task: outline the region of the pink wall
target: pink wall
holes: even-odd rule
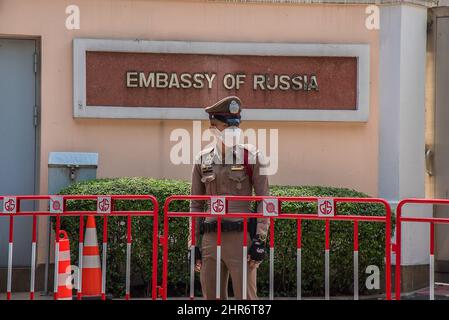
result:
[[[98,177],[129,176],[144,176],[189,179],[191,166],[173,166],[168,161],[170,147],[169,136],[172,129],[180,127],[191,129],[191,121],[72,119],[72,39],[76,37],[166,40],[327,43],[369,43],[371,50],[370,118],[368,123],[247,122],[244,127],[253,126],[257,128],[278,128],[280,137],[279,172],[270,180],[276,184],[305,184],[342,186],[364,191],[373,196],[377,195],[378,169],[378,32],[368,30],[364,27],[366,15],[364,5],[303,5],[235,4],[182,1],[140,1],[94,0],[60,1],[48,0],[1,0],[0,5],[0,34],[15,36],[39,36],[42,40],[42,107],[40,185],[41,193],[47,193],[47,161],[49,151],[70,151],[99,152],[100,160]],[[81,9],[81,29],[73,31],[65,29],[65,7],[76,3]]]

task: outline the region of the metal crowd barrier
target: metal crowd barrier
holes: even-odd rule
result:
[[[242,257],[243,261],[243,283],[246,284],[247,274],[247,218],[270,218],[269,291],[269,297],[271,301],[274,297],[274,225],[276,219],[293,219],[297,221],[297,299],[301,299],[301,220],[325,220],[325,299],[330,299],[329,273],[330,227],[330,221],[353,221],[354,225],[353,249],[354,265],[354,299],[359,299],[358,274],[358,228],[359,222],[376,222],[385,224],[385,281],[386,299],[391,301],[391,208],[386,200],[377,198],[329,198],[307,197],[272,197],[250,196],[204,196],[174,195],[167,198],[164,205],[163,237],[161,237],[161,245],[163,246],[162,285],[160,292],[163,300],[167,299],[169,228],[169,219],[179,217],[191,217],[193,221],[191,225],[192,230],[190,271],[190,298],[194,299],[194,274],[195,226],[194,219],[200,217],[207,217],[215,214],[217,218],[217,247],[216,298],[220,300],[220,268],[221,246],[221,219],[226,217],[243,218],[244,232]],[[386,216],[339,215],[336,211],[336,203],[378,203],[385,206]],[[210,212],[174,212],[168,210],[171,202],[181,200],[210,200]],[[226,213],[228,201],[263,201],[264,213]],[[315,202],[318,206],[318,214],[285,213],[281,212],[282,202]],[[247,286],[243,284],[242,293],[243,300],[247,298]]]
[[[402,216],[403,206],[410,204],[420,204],[443,205],[449,205],[449,199],[418,199],[410,198],[402,200],[398,203],[396,214],[396,265],[395,274],[396,300],[401,300],[401,266],[402,238],[401,240],[402,232],[402,223],[406,222],[413,223],[428,223],[430,230],[430,242],[429,265],[429,272],[430,294],[429,296],[430,300],[434,300],[434,288],[435,284],[434,275],[434,234],[435,224],[449,224],[449,218],[413,217],[406,217]]]
[[[126,264],[126,291],[125,298],[130,300],[130,273],[131,263],[132,229],[131,223],[134,216],[149,216],[153,218],[152,275],[152,299],[156,299],[157,277],[158,243],[157,239],[158,235],[158,203],[155,197],[151,195],[63,195],[59,196],[47,195],[28,195],[26,196],[0,196],[0,200],[3,200],[3,216],[9,216],[9,236],[7,282],[7,300],[11,300],[12,274],[12,263],[14,243],[14,217],[19,216],[28,216],[33,218],[32,237],[31,268],[30,285],[30,299],[34,300],[36,261],[36,245],[37,217],[49,216],[56,217],[56,225],[55,264],[54,299],[58,299],[58,255],[59,239],[61,219],[64,217],[75,216],[79,216],[80,220],[79,227],[79,261],[82,262],[82,256],[84,236],[84,217],[91,216],[98,216],[103,217],[103,237],[102,268],[102,299],[105,300],[106,296],[106,275],[108,224],[108,216],[123,216],[127,217],[127,241]],[[115,209],[115,200],[151,200],[153,209],[152,210],[136,211],[120,211]],[[97,211],[67,211],[67,200],[97,200]],[[26,200],[48,200],[50,211],[21,211],[20,206],[21,202]],[[82,280],[82,264],[79,268],[77,299],[81,299],[83,294],[81,286]]]

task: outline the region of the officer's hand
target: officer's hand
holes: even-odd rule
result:
[[[253,240],[251,245],[249,249],[248,256],[249,266],[250,268],[257,267],[262,262],[265,257],[265,244],[256,234],[256,236]]]
[[[196,272],[200,272],[201,270],[202,265],[202,261],[200,260],[196,260],[194,269]]]
[[[202,264],[202,257],[201,252],[199,248],[200,247],[195,247],[195,264],[194,269],[196,272],[200,272]],[[190,255],[191,251],[189,249],[189,262],[191,258]]]

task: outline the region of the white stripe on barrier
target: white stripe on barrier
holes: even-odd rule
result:
[[[359,300],[359,272],[358,255],[358,251],[354,251],[353,253],[354,273],[354,300]]]
[[[105,294],[106,282],[106,270],[107,252],[107,243],[103,243],[103,250],[102,255],[103,253],[102,266],[102,284],[101,293],[104,294]]]
[[[248,261],[247,254],[247,246],[243,246],[243,268],[242,272],[243,276],[242,287],[242,299],[245,300],[247,299],[247,259]]]
[[[131,257],[131,243],[127,243],[127,251],[126,270],[126,294],[130,295],[130,275]]]
[[[432,254],[430,254],[430,264],[429,268],[430,284],[429,283],[430,289],[430,300],[434,300],[435,299],[434,294],[434,288],[435,284],[434,275],[434,255]]]
[[[85,246],[92,246],[96,247],[98,246],[96,229],[94,228],[87,228],[86,227],[84,240]]]
[[[194,275],[195,269],[194,271],[195,263],[195,246],[192,245],[190,250],[190,298],[194,299],[194,283],[195,273]]]
[[[60,263],[62,261],[70,261],[70,251],[59,251],[59,259]]]
[[[272,300],[274,299],[274,248],[270,248],[270,254],[269,273],[269,299]]]
[[[297,251],[297,300],[301,300],[302,299],[302,295],[301,293],[302,289],[302,285],[301,266],[301,248],[298,248]]]
[[[329,276],[329,249],[326,249],[325,252],[325,300],[329,300],[330,299]]]
[[[60,273],[58,277],[58,286],[65,286],[63,287],[67,286],[67,280],[71,277],[71,273]]]
[[[216,253],[217,257],[216,274],[216,299],[220,299],[220,295],[221,271],[221,245],[217,245]]]
[[[78,274],[78,283],[77,290],[80,292],[82,292],[82,278],[83,260],[84,260],[83,253],[83,242],[80,242],[79,245],[79,256],[78,261],[79,265]]]
[[[59,298],[58,296],[58,300],[72,300],[72,297]]]
[[[59,242],[56,242],[55,247],[55,257],[54,276],[54,292],[57,293],[58,291],[58,281],[59,263],[59,253],[58,255],[59,249]]]
[[[11,242],[9,242],[8,251],[8,266],[7,285],[7,292],[11,292],[12,276],[12,267],[13,249],[13,243]]]
[[[36,242],[32,242],[32,248],[31,261],[31,265],[30,284],[30,292],[34,292],[35,284],[35,276],[36,258]]]
[[[98,255],[92,256],[85,256],[87,255],[83,256],[83,268],[101,268],[100,259]]]

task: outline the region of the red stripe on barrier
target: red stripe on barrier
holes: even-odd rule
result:
[[[130,215],[128,215],[127,222],[127,243],[132,243],[132,220]]]
[[[431,223],[430,224],[430,254],[433,255],[434,255],[434,247],[435,231],[435,227],[433,222]]]
[[[221,218],[219,215],[217,218],[217,246],[221,246]]]
[[[325,222],[325,249],[328,250],[330,249],[330,222],[331,221],[327,220]]]
[[[195,241],[196,241],[195,237],[196,227],[195,225],[196,221],[195,217],[192,217],[191,220],[191,242],[192,246],[195,246]]]
[[[243,246],[247,246],[247,218],[244,218],[243,223]]]
[[[354,244],[354,251],[358,251],[359,247],[358,230],[358,221],[354,221],[354,236],[353,234],[354,240],[353,239]]]
[[[300,249],[301,249],[301,226],[302,222],[301,219],[297,219],[296,222],[297,220],[297,248]]]
[[[274,220],[271,216],[270,218],[270,248],[274,248],[274,230],[275,232],[274,227]]]

